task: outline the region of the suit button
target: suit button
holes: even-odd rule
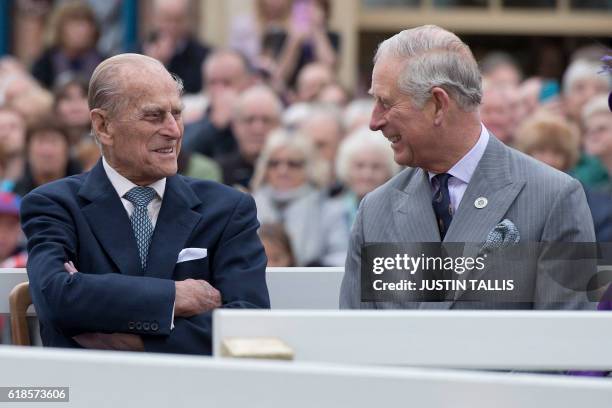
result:
[[[148,322],[144,322],[142,326],[144,331],[149,331],[150,327],[150,323]]]
[[[150,326],[152,331],[158,331],[159,327],[157,322],[152,322]]]
[[[136,325],[136,330],[141,330],[142,328],[142,324],[141,322],[137,322]]]
[[[135,326],[134,322],[129,322],[128,325],[128,329],[130,330],[134,330]]]

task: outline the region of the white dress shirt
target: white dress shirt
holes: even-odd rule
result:
[[[454,177],[449,178],[448,185],[451,203],[454,212],[456,212],[474,172],[486,149],[489,139],[489,132],[482,123],[481,125],[481,132],[478,140],[474,146],[446,173]],[[439,188],[437,180],[432,180],[436,174],[428,172],[431,185],[432,185],[432,194],[436,192]]]
[[[138,186],[120,174],[113,168],[108,163],[103,156],[103,166],[107,176],[120,198],[125,209],[130,218],[134,210],[133,204],[128,200],[124,198],[124,195],[133,188]],[[165,190],[166,182],[166,178],[163,178],[147,186],[153,188],[157,194],[152,201],[147,205],[148,214],[154,228],[155,228]]]

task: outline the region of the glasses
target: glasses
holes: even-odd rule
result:
[[[284,164],[285,165],[289,168],[292,169],[301,169],[305,166],[305,161],[303,160],[278,160],[272,159],[268,161],[268,168],[273,169],[275,169],[279,167]]]

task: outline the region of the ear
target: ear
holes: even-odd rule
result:
[[[98,140],[102,146],[112,146],[114,142],[114,137],[109,130],[110,123],[109,120],[108,113],[101,109],[96,108],[90,111],[90,116],[92,125],[92,129]]]
[[[447,92],[443,88],[437,87],[433,87],[431,92],[432,96],[431,100],[433,104],[434,125],[440,126],[449,108],[450,98]]]

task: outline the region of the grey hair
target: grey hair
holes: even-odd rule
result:
[[[259,97],[260,101],[262,96],[264,97],[267,95],[274,104],[274,108],[277,112],[277,117],[280,122],[284,107],[282,102],[276,93],[269,86],[263,85],[255,85],[248,88],[241,93],[240,94],[237,101],[234,105],[233,110],[233,117],[236,118],[240,117],[244,108],[244,104],[247,99],[251,97]]]
[[[469,47],[454,34],[435,25],[424,25],[413,29],[405,30],[382,42],[379,46],[374,59],[375,63],[384,55],[405,59],[406,63],[401,72],[398,79],[398,86],[400,90],[410,96],[418,107],[422,108],[431,95],[431,88],[440,87],[450,94],[463,111],[474,111],[482,101],[482,92],[481,75],[476,61]]]
[[[155,59],[150,57],[138,54],[120,54],[105,60],[97,66],[92,75],[90,80],[88,92],[88,104],[90,110],[97,109],[102,109],[108,111],[113,115],[125,108],[130,98],[126,96],[124,88],[125,84],[120,75],[121,70],[127,68],[133,68],[139,65],[147,64],[159,67],[166,70],[162,63]],[[175,75],[169,73],[174,80],[176,84],[178,94],[182,96],[184,88],[182,80]]]
[[[611,114],[610,108],[608,102],[608,98],[609,98],[607,94],[601,94],[596,96],[595,96],[586,104],[582,110],[582,120],[586,123],[590,117],[596,114],[603,113]]]
[[[318,187],[323,187],[328,183],[327,174],[329,174],[326,164],[317,155],[316,149],[310,140],[298,132],[283,128],[278,128],[270,133],[260,155],[256,161],[254,174],[250,185],[252,193],[256,191],[267,183],[266,176],[269,162],[274,152],[281,148],[286,148],[300,152],[305,161],[306,167],[307,178],[310,183]]]
[[[339,181],[346,183],[349,181],[351,163],[355,155],[359,152],[366,151],[370,154],[378,154],[385,159],[390,180],[399,170],[400,166],[395,162],[393,152],[389,145],[389,143],[379,131],[371,131],[368,127],[363,127],[357,129],[344,139],[340,145],[336,160],[336,174]]]
[[[582,79],[588,78],[603,82],[607,84],[609,89],[611,85],[611,75],[602,71],[601,63],[584,59],[579,59],[572,62],[564,72],[562,81],[563,85],[563,93],[567,94],[571,93],[573,87],[576,82]]]

